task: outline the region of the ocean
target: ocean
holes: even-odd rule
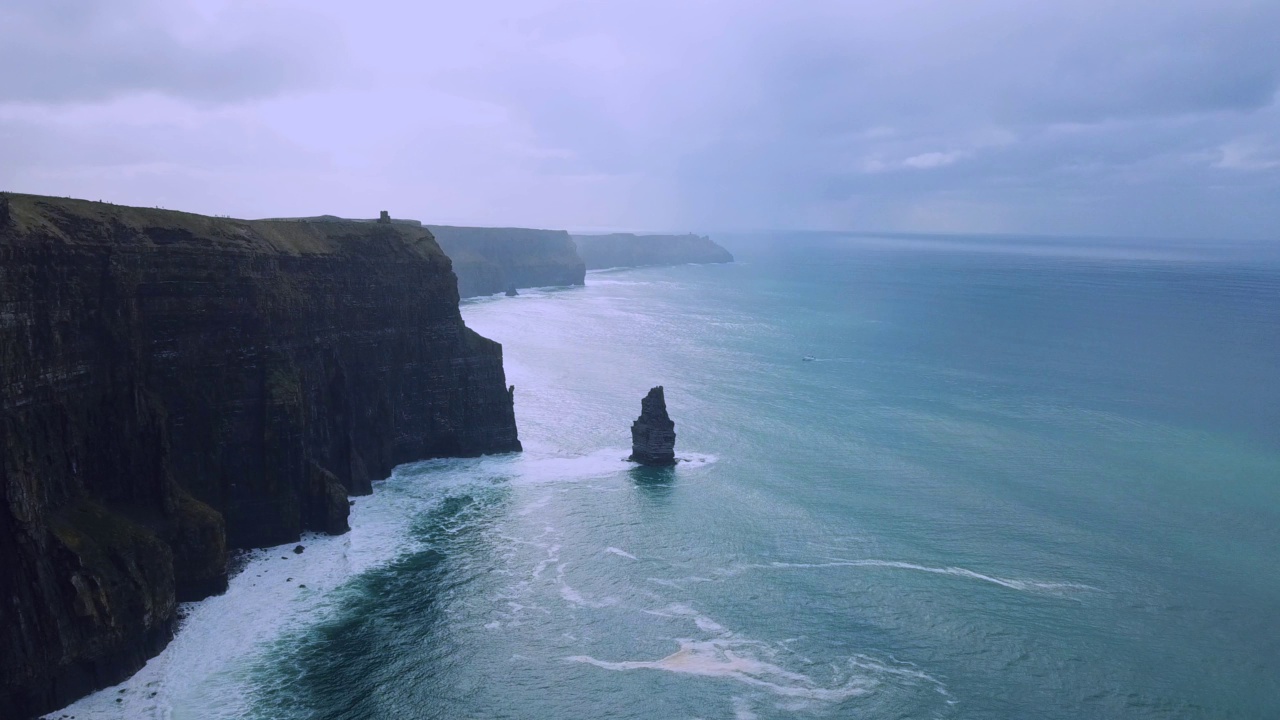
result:
[[[738,263],[592,272],[585,288],[546,289],[463,302],[468,325],[503,344],[524,454],[407,464],[354,503],[350,534],[246,554],[227,594],[187,606],[176,641],[134,678],[52,715],[94,719],[621,718],[1269,718],[1280,712],[1280,254],[1270,245],[1001,237],[859,236],[781,233],[718,237]],[[678,436],[675,469],[640,469],[624,461],[643,394],[662,384]]]

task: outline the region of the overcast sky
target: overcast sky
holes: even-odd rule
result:
[[[1280,3],[1275,0],[791,0],[497,1],[287,0],[1,0],[0,28],[0,188],[246,217],[331,213],[372,217],[379,209],[432,222],[574,228],[703,230],[778,228],[1280,238]]]

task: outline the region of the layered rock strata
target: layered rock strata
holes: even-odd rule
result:
[[[0,195],[0,616],[0,716],[21,718],[44,712],[129,675],[168,642],[178,602],[220,592],[227,582],[226,549],[289,543],[307,529],[339,534],[347,529],[348,494],[365,494],[398,463],[424,458],[510,451],[520,449],[499,346],[463,326],[452,265],[427,230],[404,225],[338,222],[244,221],[35,196]]]
[[[310,222],[376,222],[428,229],[451,260],[457,278],[460,297],[474,297],[505,293],[522,288],[584,285],[586,267],[573,240],[566,231],[519,228],[494,228],[436,225],[425,225],[418,220],[393,218],[384,212],[378,220],[347,220],[331,215],[303,218],[285,218]]]
[[[722,263],[733,262],[733,255],[708,237],[691,234],[681,235],[638,235],[626,233],[601,235],[574,235],[573,240],[588,270],[622,267],[631,267],[693,263]]]
[[[514,228],[488,228],[427,225],[447,255],[451,258],[458,281],[459,295],[465,297],[489,295],[522,288],[556,286],[580,286],[584,284],[586,267],[568,233],[561,231]]]
[[[674,423],[669,416],[666,408],[663,386],[658,386],[651,389],[642,402],[642,413],[632,426],[633,451],[629,460],[648,466],[670,466],[676,463],[674,452],[676,436],[674,429]]]

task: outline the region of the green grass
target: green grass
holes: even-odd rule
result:
[[[385,255],[389,252],[428,257],[443,254],[428,231],[408,224],[384,225],[355,221],[246,220],[216,217],[156,208],[133,207],[76,199],[7,193],[13,222],[6,231],[0,231],[0,244],[27,241],[53,241],[71,245],[126,245],[293,255],[356,255],[372,252]]]

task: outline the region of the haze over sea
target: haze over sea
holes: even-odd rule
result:
[[[133,679],[64,710],[78,718],[1027,718],[1264,718],[1280,708],[1280,381],[1280,251],[1261,244],[969,237],[778,235],[716,237],[739,258],[736,264],[607,271],[589,274],[586,287],[463,302],[468,325],[503,344],[524,454],[406,465],[354,506],[350,535],[307,538],[302,556],[276,549],[251,552],[227,594],[191,606],[175,642]],[[683,462],[671,471],[637,469],[624,461],[641,396],[664,384]]]

